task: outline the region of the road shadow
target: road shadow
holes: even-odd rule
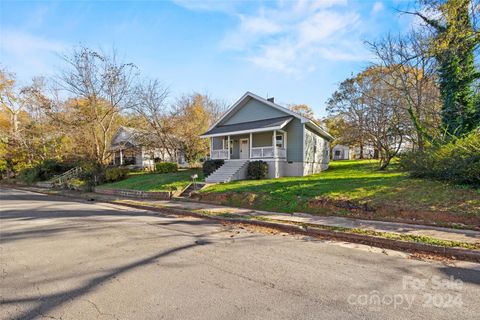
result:
[[[39,317],[48,317],[47,314],[52,310],[59,307],[65,303],[76,299],[92,291],[107,281],[111,280],[120,275],[138,268],[147,265],[167,256],[173,255],[177,253],[194,247],[198,245],[210,245],[209,241],[204,239],[199,239],[193,243],[177,247],[161,252],[114,269],[101,276],[95,277],[87,281],[85,284],[74,289],[64,291],[54,294],[42,296],[35,296],[27,298],[10,299],[6,298],[2,299],[1,304],[30,303],[38,303],[38,305],[18,315],[16,319],[23,319],[27,320],[32,319],[36,319]],[[198,240],[202,240],[200,244]]]

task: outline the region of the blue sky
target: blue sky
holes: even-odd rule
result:
[[[283,104],[309,104],[319,117],[325,115],[325,103],[339,82],[368,65],[372,58],[363,41],[378,39],[389,32],[396,33],[408,30],[412,23],[410,16],[398,15],[397,9],[411,5],[413,1],[327,0],[314,1],[294,0],[257,1],[187,0],[165,1],[10,1],[0,0],[0,62],[3,68],[16,73],[20,82],[25,83],[34,75],[54,75],[62,66],[57,54],[66,52],[78,44],[109,50],[114,46],[124,61],[136,63],[144,77],[157,78],[170,87],[172,97],[195,91],[203,92],[232,104],[247,90],[263,96],[274,96],[277,102]]]

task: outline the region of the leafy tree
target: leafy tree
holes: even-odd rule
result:
[[[355,128],[365,142],[371,145],[379,152],[380,160],[380,170],[385,169],[390,163],[391,159],[397,155],[404,142],[407,135],[406,118],[405,108],[399,106],[403,103],[397,92],[386,85],[382,79],[389,76],[388,71],[380,67],[371,67],[363,71],[353,78],[348,79],[341,83],[339,88],[328,102],[328,111],[333,116],[342,117],[350,125]]]
[[[422,9],[412,13],[421,18],[431,31],[433,35],[433,39],[431,43],[431,50],[438,63],[439,83],[443,103],[442,118],[443,125],[449,134],[460,135],[469,132],[480,125],[480,106],[477,102],[478,98],[475,94],[473,85],[480,75],[475,66],[475,51],[480,43],[480,32],[472,19],[478,12],[478,2],[470,0],[449,0],[445,1],[435,0],[421,0]]]
[[[293,111],[305,117],[314,121],[316,121],[314,111],[308,105],[304,104],[298,104],[300,105],[291,104],[293,105],[288,105],[288,108]]]
[[[184,95],[178,99],[174,107],[173,115],[172,119],[175,127],[175,136],[180,140],[185,157],[188,162],[194,162],[207,155],[209,142],[205,139],[200,138],[199,135],[203,133],[218,119],[225,109],[225,104],[221,101],[213,99],[207,95],[198,93],[193,93],[189,95]]]

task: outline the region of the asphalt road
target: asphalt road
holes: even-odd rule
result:
[[[357,245],[318,240],[282,234],[271,234],[190,218],[158,215],[151,212],[112,205],[83,202],[10,189],[0,189],[1,319],[305,319],[478,319],[480,312],[480,269],[478,265],[467,263],[446,264],[438,261],[419,261],[399,253]]]

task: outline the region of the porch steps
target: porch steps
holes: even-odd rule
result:
[[[224,165],[223,165],[211,174],[205,179],[205,182],[210,183],[226,183],[238,179],[235,175],[248,164],[249,160],[236,160],[234,161],[225,161]]]

